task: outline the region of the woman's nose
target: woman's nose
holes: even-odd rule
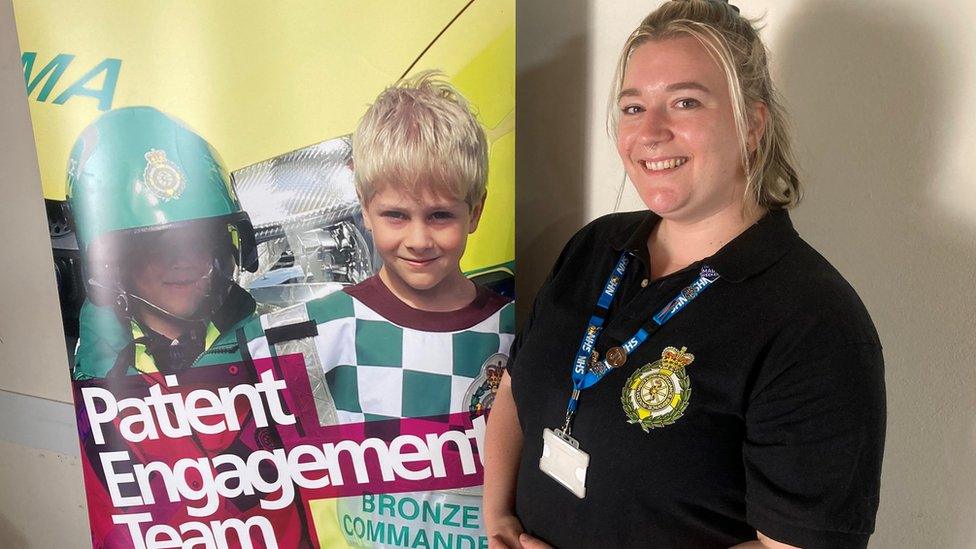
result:
[[[670,121],[666,112],[660,112],[650,108],[645,114],[641,122],[639,130],[639,139],[642,144],[650,148],[654,148],[659,144],[669,141],[673,136],[670,125]]]

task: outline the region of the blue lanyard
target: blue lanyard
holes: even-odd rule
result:
[[[628,356],[636,350],[655,331],[678,313],[710,285],[719,279],[719,274],[710,267],[703,265],[698,278],[688,286],[683,289],[656,314],[652,318],[652,323],[642,327],[617,350],[618,356],[617,364],[612,363],[609,356],[592,367],[588,367],[595,343],[603,328],[607,315],[632,256],[625,251],[620,257],[609,277],[598,300],[595,312],[591,315],[588,326],[584,334],[573,365],[573,390],[567,406],[566,419],[562,431],[568,436],[571,420],[577,408],[581,391],[595,385],[615,367],[622,365]]]

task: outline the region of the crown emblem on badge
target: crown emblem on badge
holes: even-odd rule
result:
[[[662,353],[662,357],[661,362],[663,366],[669,370],[674,371],[685,367],[694,361],[694,355],[686,352],[686,347],[683,347],[679,350],[674,347],[666,347]]]
[[[621,403],[630,423],[639,424],[645,432],[672,424],[682,416],[688,405],[691,394],[690,379],[684,368],[694,361],[694,355],[687,353],[685,348],[666,347],[662,352],[661,359],[643,366],[633,373],[624,385],[621,396]]]
[[[467,390],[465,396],[472,419],[486,413],[492,406],[503,376],[504,368],[508,358],[505,354],[497,353],[490,356],[482,365],[481,373],[473,381]]]
[[[168,159],[165,150],[151,149],[143,155],[147,162],[143,175],[145,184],[155,196],[167,201],[179,198],[185,189],[185,178],[179,167]]]
[[[152,164],[166,164],[168,161],[167,156],[165,151],[156,149],[152,149],[144,155],[147,161]]]

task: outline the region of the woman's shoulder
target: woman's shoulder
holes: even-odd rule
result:
[[[855,288],[831,262],[805,240],[800,239],[783,257],[770,274],[778,280],[784,294],[783,303],[789,310],[790,323],[795,330],[817,333],[817,338],[839,344],[857,344],[880,345],[880,340],[868,310]]]
[[[613,213],[604,215],[591,221],[573,234],[563,247],[552,267],[548,280],[552,279],[565,269],[574,270],[583,265],[590,265],[615,254],[614,250],[619,250],[619,241],[624,240],[636,230],[647,217],[653,214],[645,210],[641,211]]]
[[[568,241],[561,252],[561,257],[570,256],[582,251],[589,254],[596,250],[604,250],[614,248],[619,248],[621,243],[625,241],[649,219],[653,214],[646,210],[629,212],[621,212],[606,214],[591,221],[581,228]]]
[[[603,215],[591,221],[578,231],[573,238],[604,238],[611,239],[623,235],[630,235],[653,214],[646,210],[625,212],[617,212]]]

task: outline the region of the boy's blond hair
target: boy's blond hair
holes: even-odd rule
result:
[[[439,78],[443,75],[436,71],[425,71],[416,75],[402,79],[382,92],[361,119],[352,137],[355,180],[357,191],[362,201],[366,204],[382,186],[388,185],[418,198],[425,190],[463,200],[472,208],[485,198],[488,167],[487,137],[463,96],[449,84]]]

